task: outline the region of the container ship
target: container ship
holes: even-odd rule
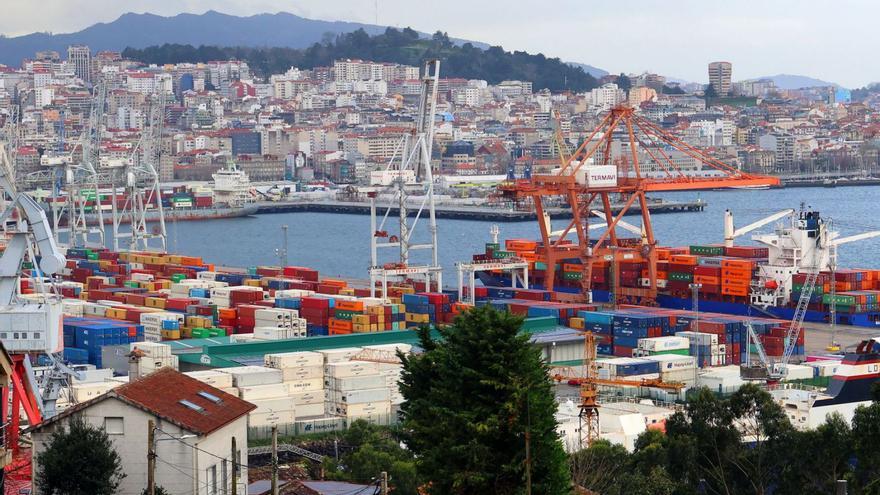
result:
[[[805,321],[830,322],[832,318],[839,324],[872,327],[880,325],[880,270],[852,269],[837,269],[837,247],[842,244],[876,236],[880,231],[841,238],[817,211],[790,211],[771,233],[754,235],[755,246],[733,245],[732,213],[726,213],[724,244],[656,248],[658,257],[656,283],[658,290],[656,304],[663,308],[694,309],[694,290],[697,286],[698,310],[727,314],[792,319],[802,294],[807,291],[809,299]],[[583,290],[582,279],[586,270],[580,258],[566,259],[552,267],[547,266],[541,242],[522,239],[508,239],[503,246],[497,242],[487,243],[485,251],[473,256],[475,262],[515,259],[529,262],[530,286],[543,288],[549,270],[553,270],[556,281],[552,290],[577,294]],[[612,296],[611,261],[593,261],[591,273],[591,302],[609,302]],[[624,261],[618,265],[620,287],[649,287],[651,283],[646,263]],[[483,285],[490,287],[511,287],[511,277],[503,271],[487,271],[476,273]],[[620,245],[638,246],[642,239],[619,239]],[[815,281],[810,280],[810,273],[818,271]]]

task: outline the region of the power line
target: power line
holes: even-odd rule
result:
[[[181,443],[195,450],[206,454],[221,460],[226,461],[230,460],[226,457],[223,457],[208,451],[202,449],[194,445],[190,444],[186,442],[182,439],[160,429],[161,428],[156,428],[156,430]],[[257,468],[232,460],[232,463],[239,467],[243,467],[249,469],[255,469]]]

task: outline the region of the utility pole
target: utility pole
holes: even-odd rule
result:
[[[699,332],[699,292],[703,285],[699,283],[690,283],[689,286],[692,292],[692,306],[691,310],[695,313],[695,318],[692,327],[694,332]]]
[[[278,456],[277,433],[277,425],[272,425],[272,449],[271,466],[272,470],[271,477],[271,495],[278,495],[278,473],[279,469]]]
[[[380,477],[380,491],[381,495],[388,495],[388,474],[386,471],[382,471]]]
[[[155,495],[155,469],[156,463],[155,440],[155,423],[151,418],[148,422],[148,453],[147,457],[148,462],[147,485],[147,495]]]
[[[237,457],[236,438],[233,436],[231,440],[231,450],[232,470],[232,474],[231,495],[237,495],[238,481],[238,473],[239,465],[238,467]]]

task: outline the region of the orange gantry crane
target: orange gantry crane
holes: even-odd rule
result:
[[[573,299],[591,301],[592,274],[594,262],[612,262],[610,283],[614,289],[614,303],[654,304],[657,293],[657,242],[653,231],[646,193],[657,191],[669,191],[780,186],[779,178],[745,173],[728,165],[680,139],[649,120],[636,114],[633,108],[622,104],[610,110],[600,123],[568,158],[563,160],[560,168],[548,174],[532,174],[531,178],[511,181],[499,186],[501,193],[509,199],[520,202],[531,200],[536,210],[547,267],[544,282],[545,289],[553,290],[555,281],[555,266],[562,259],[579,258],[583,268],[581,293]],[[545,200],[560,197],[571,209],[572,219],[561,233],[551,231],[547,218]],[[647,264],[650,283],[644,287],[620,287],[620,265],[622,261]],[[641,240],[619,239],[614,230],[634,205],[638,205],[642,222]],[[590,238],[587,219],[592,215],[602,216],[607,228],[593,243]],[[695,161],[704,165],[700,173],[686,172],[673,158]],[[616,214],[612,209],[612,195],[618,195],[623,201]],[[642,170],[641,158],[651,162],[653,171]],[[574,231],[577,240],[571,242],[566,239]],[[621,147],[613,154],[615,142]]]

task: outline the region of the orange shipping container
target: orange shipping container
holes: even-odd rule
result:
[[[712,276],[698,275],[694,275],[694,282],[699,284],[710,285],[720,285],[722,280],[718,277]]]
[[[356,311],[360,312],[364,310],[364,303],[361,301],[357,301],[337,300],[335,306],[338,309],[348,311]]]
[[[752,271],[755,266],[754,260],[732,259],[724,259],[721,264],[722,268],[726,268]]]
[[[676,254],[671,256],[670,260],[672,264],[693,265],[698,265],[698,257],[693,255]]]
[[[750,285],[750,280],[737,279],[733,279],[727,278],[722,277],[722,281],[721,282],[723,287],[738,287],[747,289]]]
[[[744,288],[727,286],[722,286],[722,295],[743,296],[748,296],[749,292],[748,288]]]

